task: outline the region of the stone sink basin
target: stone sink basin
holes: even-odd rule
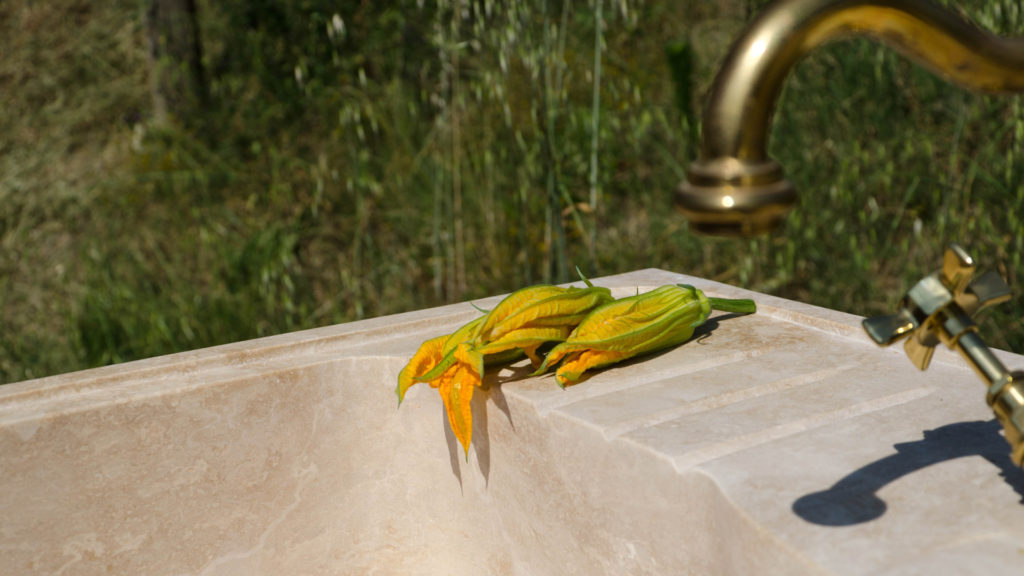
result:
[[[1024,473],[1013,467],[979,380],[955,355],[940,350],[927,373],[918,372],[897,348],[880,350],[862,334],[857,317],[655,269],[596,280],[619,297],[673,282],[690,283],[715,296],[755,298],[758,314],[710,322],[697,338],[672,350],[605,370],[563,392],[550,376],[531,378],[520,363],[488,379],[486,391],[476,395],[474,443],[467,462],[449,430],[438,394],[424,385],[414,387],[399,410],[393,391],[397,373],[423,340],[450,331],[479,313],[466,303],[223,346],[0,387],[0,575],[96,575],[583,574],[1024,574]],[[1009,368],[1024,367],[1024,357],[999,353]],[[476,302],[487,308],[497,297]]]

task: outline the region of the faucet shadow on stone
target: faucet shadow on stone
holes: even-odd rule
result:
[[[996,420],[984,421],[959,422],[924,431],[923,439],[894,445],[896,452],[853,471],[826,490],[805,495],[796,500],[792,506],[793,512],[808,522],[826,526],[848,526],[875,520],[886,512],[888,504],[876,494],[885,486],[911,473],[932,465],[962,457],[979,456],[987,460],[996,467],[1007,484],[1024,500],[1024,473],[1007,455],[998,434],[1000,426]]]
[[[969,90],[987,93],[1024,93],[1024,39],[994,36],[930,0],[777,0],[764,9],[732,46],[712,86],[703,114],[700,156],[687,170],[687,177],[675,194],[676,203],[697,232],[727,235],[753,235],[775,230],[798,200],[794,185],[785,177],[782,167],[767,154],[772,116],[785,79],[799,60],[813,49],[834,40],[862,35],[887,45],[946,80]],[[962,248],[955,245],[947,252],[942,272],[927,277],[910,290],[895,315],[865,321],[865,329],[880,346],[905,338],[907,355],[922,370],[927,367],[934,347],[941,342],[960,352],[988,386],[987,402],[1002,423],[1015,465],[1024,465],[1024,371],[1008,371],[978,336],[972,315],[984,307],[1010,298],[1004,281],[993,273],[973,279],[974,263]]]

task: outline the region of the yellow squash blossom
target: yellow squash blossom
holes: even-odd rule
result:
[[[492,310],[480,326],[474,340],[474,346],[477,351],[488,355],[513,349],[522,349],[536,368],[541,363],[535,351],[546,342],[562,342],[576,326],[592,311],[613,300],[609,289],[594,286],[586,280],[587,288],[539,286],[518,291],[507,297]]]
[[[462,326],[452,334],[441,336],[425,341],[404,368],[400,371],[396,390],[399,406],[404,399],[405,394],[410,387],[419,381],[417,377],[434,369],[460,343],[470,338],[485,317],[479,317]]]
[[[555,377],[560,386],[575,383],[586,370],[609,365],[633,357],[683,343],[691,337],[696,327],[704,323],[713,309],[744,314],[756,312],[755,304],[750,300],[734,300],[706,297],[702,291],[687,285],[667,285],[646,293],[620,299],[599,308],[590,314],[565,340],[550,351],[537,373],[542,373],[562,361]]]
[[[396,392],[401,402],[408,388],[417,382],[426,382],[438,390],[444,402],[451,427],[467,455],[472,435],[471,401],[475,388],[481,385],[485,364],[506,362],[523,353],[527,354],[535,366],[541,364],[535,350],[546,343],[563,341],[589,312],[612,300],[609,289],[592,286],[587,280],[587,288],[566,288],[542,285],[519,290],[510,295],[484,316],[465,325],[451,335],[427,340],[400,373]]]

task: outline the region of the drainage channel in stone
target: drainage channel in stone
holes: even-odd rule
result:
[[[854,363],[814,371],[750,387],[709,396],[696,401],[681,404],[659,411],[642,415],[610,426],[604,429],[605,438],[610,440],[634,430],[659,424],[684,416],[712,410],[747,400],[778,393],[803,386],[817,383],[840,375],[857,367]]]
[[[545,397],[538,399],[536,406],[539,414],[545,416],[554,410],[603,396],[625,391],[659,381],[672,379],[707,370],[715,369],[739,362],[747,361],[772,351],[776,346],[764,346],[707,358],[684,365],[676,365],[661,371],[644,373],[643,378],[614,378],[591,380],[572,387],[571,393],[557,389]],[[646,360],[642,358],[637,361]]]
[[[934,389],[927,387],[917,387],[896,393],[841,407],[834,410],[809,416],[739,435],[692,450],[673,459],[676,469],[681,472],[706,462],[724,457],[728,455],[825,426],[914,401],[932,393]]]

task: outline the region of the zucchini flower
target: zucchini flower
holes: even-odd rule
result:
[[[563,342],[551,350],[535,374],[540,374],[561,362],[556,374],[556,380],[561,387],[577,382],[585,371],[619,362],[626,359],[683,343],[691,338],[695,329],[706,321],[712,309],[749,315],[757,310],[754,301],[746,299],[736,300],[706,297],[702,291],[687,285],[667,285],[645,293],[620,299],[599,308],[586,317]]]
[[[452,430],[467,453],[472,434],[471,401],[475,388],[481,386],[485,365],[508,362],[526,353],[535,367],[541,364],[536,352],[544,343],[564,341],[583,318],[593,310],[613,300],[608,289],[595,287],[585,280],[588,288],[567,288],[543,285],[522,289],[511,294],[484,316],[471,321],[452,334],[427,340],[400,373],[396,390],[400,404],[409,387],[418,382],[426,382],[438,390],[444,402]]]
[[[540,286],[520,290],[507,297],[488,314],[474,339],[475,350],[486,355],[513,349],[521,349],[529,357],[535,368],[540,366],[541,362],[535,351],[546,342],[563,342],[575,327],[593,310],[613,301],[609,289],[594,286],[585,280],[588,288]]]
[[[408,389],[416,383],[421,381],[417,377],[430,371],[436,367],[445,359],[451,355],[458,344],[469,339],[485,317],[480,317],[471,321],[451,334],[437,337],[423,342],[418,350],[399,374],[396,392],[400,406]]]

